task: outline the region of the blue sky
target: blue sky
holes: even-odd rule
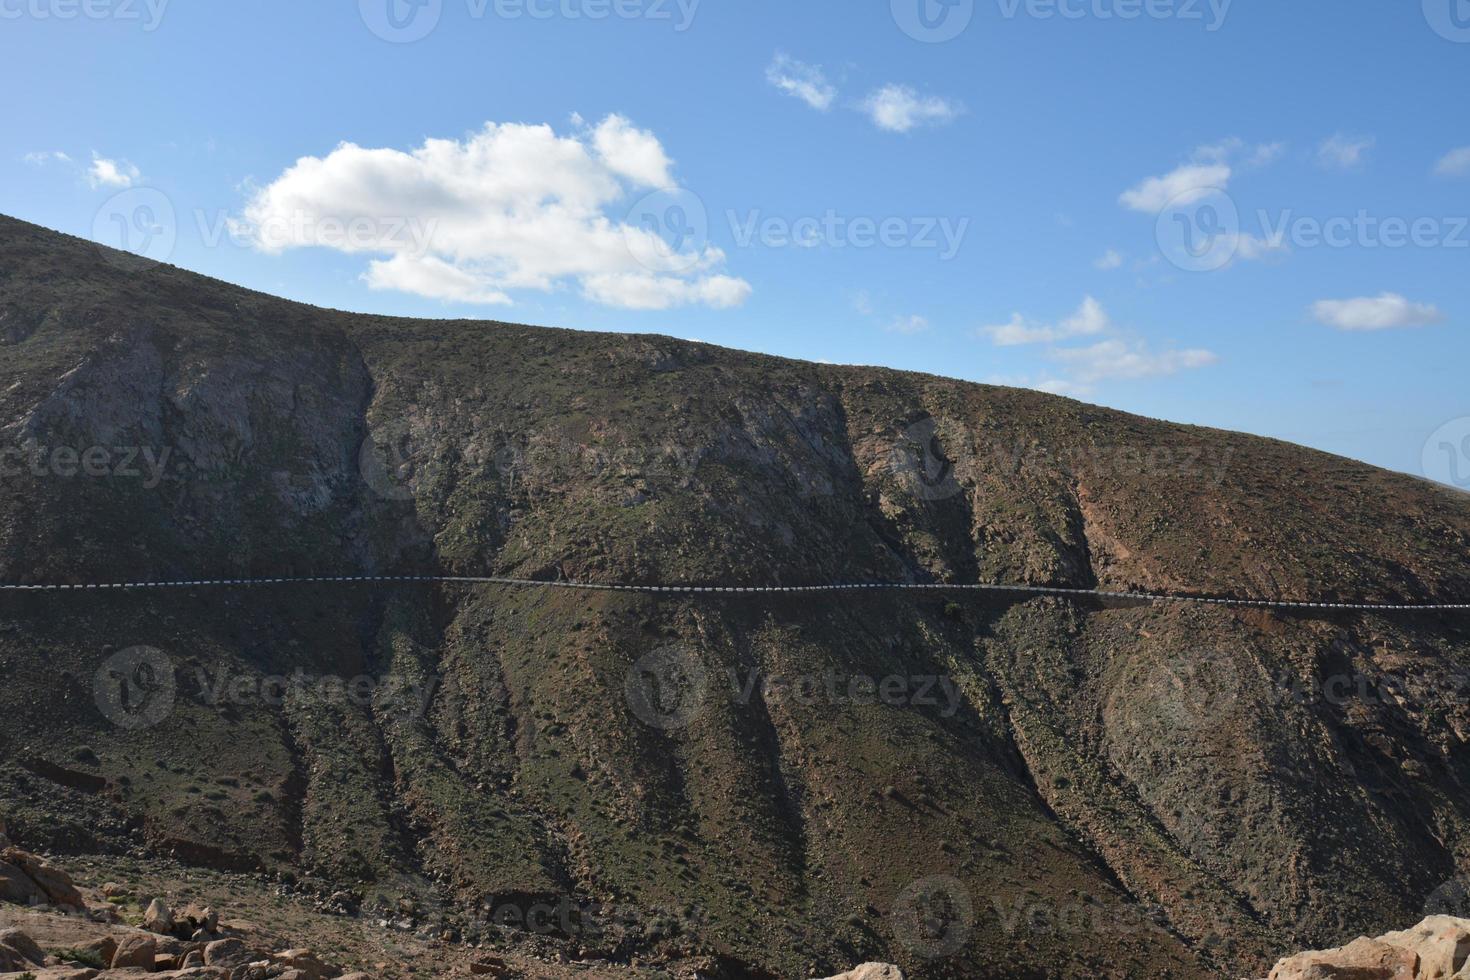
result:
[[[261,0],[246,5],[154,0],[0,0],[0,79],[5,89],[0,211],[69,232],[138,248],[193,270],[298,300],[351,310],[429,317],[481,317],[588,329],[654,332],[807,359],[872,364],[1045,388],[1142,414],[1277,436],[1397,469],[1470,484],[1470,406],[1465,398],[1470,316],[1470,0],[1234,2],[1202,0],[745,0]]]

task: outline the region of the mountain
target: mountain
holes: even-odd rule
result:
[[[58,854],[133,855],[283,880],[366,918],[389,906],[462,942],[549,944],[567,956],[656,963],[703,955],[739,976],[820,977],[868,960],[899,964],[910,977],[1261,976],[1279,956],[1418,921],[1470,865],[1470,634],[1464,614],[1270,609],[951,591],[663,594],[449,582],[339,582],[0,593],[0,810],[17,844]],[[4,218],[0,249],[0,582],[71,584],[338,576],[486,576],[582,583],[793,586],[844,582],[1021,584],[1188,595],[1398,603],[1463,603],[1470,594],[1470,497],[1400,474],[1272,440],[1145,419],[1053,396],[880,369],[809,364],[658,337],[352,315],[290,303]]]

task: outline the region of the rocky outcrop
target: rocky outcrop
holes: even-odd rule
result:
[[[1269,980],[1470,980],[1470,920],[1441,915],[1428,917],[1413,928],[1373,938],[1362,937],[1342,948],[1304,953],[1281,960],[1271,972]]]
[[[903,974],[898,967],[890,964],[874,963],[865,963],[851,971],[830,977],[825,980],[904,980]]]
[[[20,904],[48,904],[80,911],[86,909],[86,903],[68,875],[42,858],[15,847],[8,847],[0,851],[0,900]]]

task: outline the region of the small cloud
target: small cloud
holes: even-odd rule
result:
[[[1109,339],[1084,348],[1052,350],[1051,357],[1071,367],[1083,384],[1115,379],[1131,380],[1172,375],[1181,371],[1208,366],[1218,362],[1218,355],[1208,350],[1196,349],[1153,352],[1142,342],[1130,343],[1120,339]]]
[[[88,183],[95,189],[107,187],[122,188],[130,187],[141,179],[141,174],[137,167],[126,161],[121,161],[104,158],[94,153],[92,163],[87,172]]]
[[[23,158],[24,162],[33,166],[41,166],[51,163],[70,164],[72,161],[69,155],[61,151],[42,151],[40,152],[28,152]]]
[[[917,315],[898,316],[884,328],[887,332],[905,335],[913,335],[927,331],[930,327],[930,323],[925,317]]]
[[[964,110],[957,104],[936,96],[921,96],[912,88],[904,85],[890,84],[872,93],[862,104],[862,108],[878,128],[890,132],[905,133],[922,126],[938,126],[950,122]]]
[[[1104,271],[1111,271],[1120,268],[1124,263],[1124,257],[1121,253],[1114,249],[1108,249],[1101,257],[1094,261],[1095,268]]]
[[[1235,172],[1236,161],[1244,155],[1240,165],[1248,169],[1264,167],[1278,158],[1286,147],[1283,143],[1260,144],[1253,146],[1238,138],[1230,138],[1214,144],[1201,145],[1194,150],[1188,162],[1163,175],[1147,178],[1120,195],[1120,204],[1129,209],[1151,214],[1158,214],[1171,204],[1185,206],[1204,197],[1212,191],[1225,191]]]
[[[873,316],[874,310],[870,294],[865,289],[858,292],[854,299],[854,309],[859,315],[866,316]]]
[[[768,82],[783,93],[799,99],[815,110],[826,112],[831,108],[838,94],[835,86],[828,82],[822,69],[818,66],[804,63],[779,52],[765,74]]]
[[[1111,327],[1111,321],[1099,302],[1088,295],[1074,314],[1055,325],[1033,322],[1019,313],[1014,313],[1010,322],[1006,324],[982,327],[980,333],[989,337],[996,346],[1018,346],[1037,343],[1051,343],[1076,337],[1097,335],[1105,332]]]
[[[1182,166],[1163,176],[1148,178],[1120,196],[1119,201],[1127,209],[1156,215],[1172,204],[1183,206],[1203,198],[1213,191],[1225,189],[1232,176],[1232,169],[1227,163],[1211,164],[1191,164]]]
[[[1318,322],[1344,331],[1371,331],[1432,325],[1445,321],[1445,315],[1434,305],[1411,302],[1401,295],[1387,292],[1375,298],[1359,298],[1344,300],[1325,300],[1315,303],[1312,308],[1313,315]]]
[[[1354,137],[1339,133],[1326,140],[1319,146],[1317,157],[1319,165],[1328,169],[1353,169],[1361,165],[1368,150],[1375,146],[1376,140],[1372,137]]]
[[[1034,390],[1049,394],[1073,397],[1082,397],[1092,394],[1094,390],[1091,386],[1062,379],[1050,378],[1035,379],[1022,376],[992,376],[984,380],[988,384]]]
[[[1438,176],[1449,177],[1461,177],[1470,176],[1470,146],[1454,149],[1438,162],[1435,172]]]

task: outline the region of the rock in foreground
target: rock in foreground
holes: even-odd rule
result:
[[[1307,952],[1281,960],[1270,974],[1270,980],[1402,980],[1470,980],[1470,920],[1441,915],[1428,917],[1412,929],[1387,934],[1374,939],[1363,937],[1346,946],[1332,950]]]

